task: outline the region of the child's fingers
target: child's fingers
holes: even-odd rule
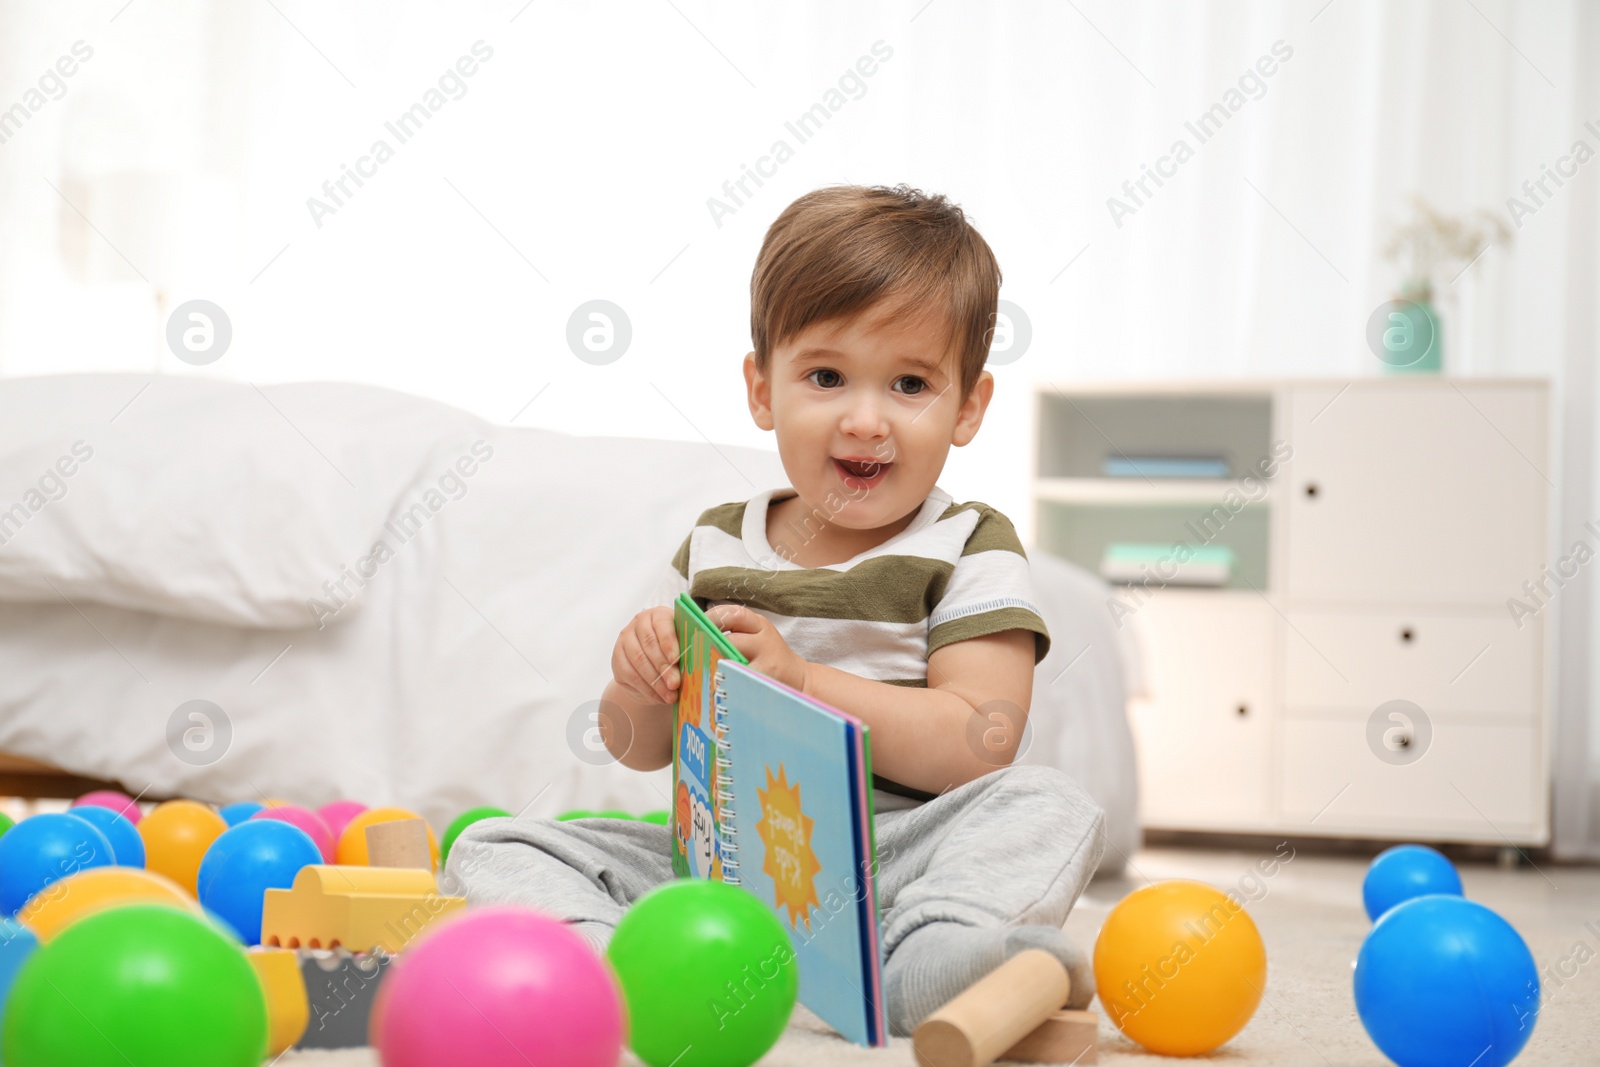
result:
[[[667,656],[650,620],[643,620],[635,632],[643,651],[646,667],[643,673],[657,699],[665,704],[675,700],[674,686],[667,683],[667,674],[676,672],[672,666],[673,660]]]

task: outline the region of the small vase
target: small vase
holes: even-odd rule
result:
[[[1390,312],[1390,327],[1383,333],[1383,346],[1388,356],[1382,360],[1385,371],[1392,373],[1440,373],[1442,366],[1442,333],[1440,320],[1431,298],[1431,287],[1407,285],[1401,288],[1394,300],[1407,304],[1405,308]]]

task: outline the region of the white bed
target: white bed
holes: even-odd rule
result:
[[[612,763],[595,741],[592,722],[617,630],[653,596],[664,565],[702,508],[787,483],[775,451],[497,427],[441,404],[370,387],[336,384],[256,386],[157,376],[91,375],[0,382],[0,751],[123,783],[130,791],[227,801],[275,796],[313,806],[341,797],[418,809],[437,826],[479,803],[550,816],[573,807],[651,810],[668,806],[670,770],[641,774]],[[1056,765],[1079,780],[1108,811],[1107,867],[1118,868],[1138,842],[1134,757],[1125,708],[1129,681],[1137,676],[1126,637],[1110,625],[1100,579],[1043,552],[1030,551],[1037,593],[1054,641],[1037,669],[1028,745],[1019,762]]]

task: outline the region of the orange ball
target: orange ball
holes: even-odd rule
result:
[[[203,917],[203,910],[198,902],[170,878],[150,870],[120,866],[110,866],[83,870],[60,880],[34,896],[18,914],[17,919],[32,930],[41,942],[48,941],[73,923],[108,908],[132,903],[165,905]]]
[[[226,820],[208,805],[192,800],[172,800],[158,805],[137,824],[146,852],[146,868],[167,876],[192,895],[197,896],[197,877],[200,864],[208,848],[228,827]]]
[[[1156,1054],[1193,1055],[1208,1052],[1230,1039],[1247,1024],[1259,1004],[1266,984],[1266,955],[1259,932],[1240,901],[1202,883],[1172,879],[1135,890],[1112,909],[1095,943],[1093,963],[1098,996],[1109,1017],[1126,1035]]]
[[[340,837],[337,848],[337,863],[343,865],[370,865],[366,835],[366,827],[383,822],[422,818],[417,813],[398,807],[382,807],[367,810],[357,815],[346,826]],[[431,857],[433,869],[438,871],[439,849],[432,826],[424,821]]]

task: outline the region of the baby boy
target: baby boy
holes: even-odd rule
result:
[[[899,1036],[1019,950],[1032,947],[1055,953],[1071,974],[1071,1007],[1086,1006],[1093,992],[1092,972],[1061,926],[1102,857],[1103,813],[1081,788],[1054,767],[1012,764],[1030,707],[1035,667],[1051,641],[1034,601],[1026,555],[1009,519],[986,503],[954,501],[936,482],[951,448],[974,440],[995,385],[986,363],[1002,277],[993,253],[956,205],[910,188],[838,186],[802,195],[777,218],[766,235],[751,281],[753,350],[743,361],[750,411],[758,427],[773,431],[789,485],[703,511],[671,562],[655,605],[638,613],[617,637],[600,719],[607,747],[625,767],[653,771],[669,764],[679,671],[671,601],[687,591],[756,670],[862,719],[872,737],[878,906],[890,1029]],[[626,907],[673,876],[667,825],[615,819],[479,821],[457,838],[448,863],[472,903],[517,902],[563,918],[602,952]]]

